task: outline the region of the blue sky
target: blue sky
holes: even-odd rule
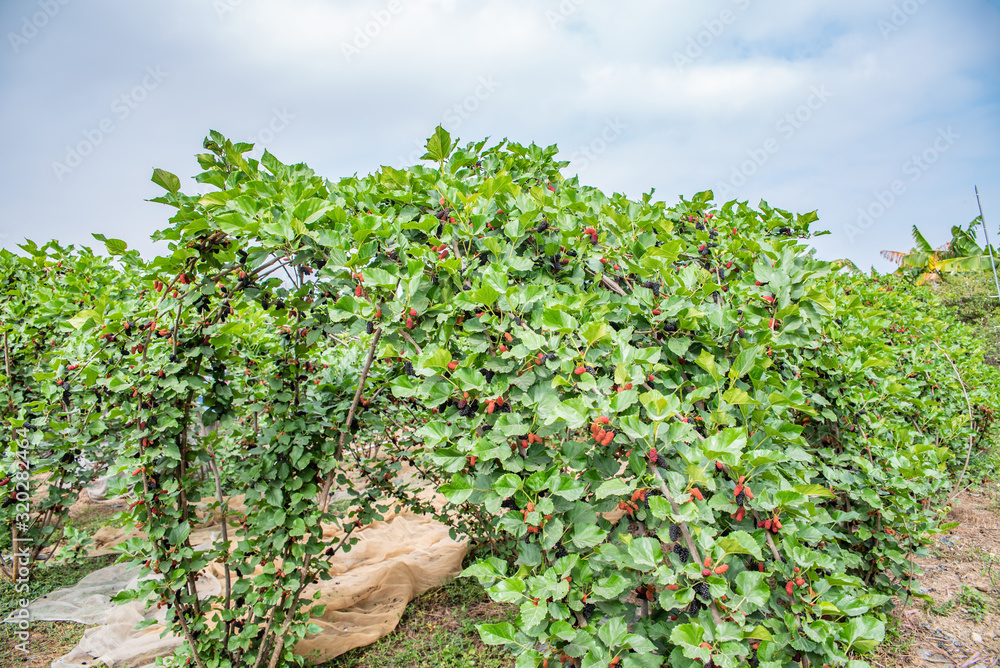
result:
[[[877,251],[911,247],[910,229],[915,223],[934,244],[948,240],[950,226],[969,223],[978,213],[972,187],[978,183],[992,234],[1000,238],[1000,6],[996,0],[846,0],[823,2],[740,0],[602,2],[598,0],[359,0],[173,0],[169,3],[131,3],[102,0],[11,0],[0,3],[0,125],[4,130],[0,188],[0,243],[11,249],[25,238],[92,244],[91,231],[123,239],[148,254],[156,251],[148,235],[166,222],[170,210],[144,200],[158,193],[149,178],[154,166],[179,174],[193,191],[194,158],[209,128],[268,149],[287,162],[304,161],[329,179],[417,161],[423,141],[439,123],[464,140],[508,138],[558,146],[585,183],[635,196],[652,188],[668,203],[702,190],[800,212],[819,210],[821,227],[833,233],[815,241],[821,258],[849,257],[860,265],[890,270]]]

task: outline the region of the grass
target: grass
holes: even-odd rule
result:
[[[953,598],[938,604],[928,603],[927,606],[927,610],[932,614],[938,616],[945,617],[949,616],[954,609],[956,604],[955,600]]]
[[[982,273],[948,276],[935,288],[944,306],[951,310],[956,320],[972,325],[978,329],[977,337],[983,345],[985,362],[1000,367],[1000,332],[996,329],[1000,324],[1000,307],[996,299],[996,289],[992,273],[988,271]]]
[[[99,529],[109,524],[110,520],[122,510],[120,508],[116,508],[106,505],[95,505],[83,509],[78,516],[68,521],[68,525],[73,527],[91,536],[96,533]]]
[[[516,609],[512,606],[492,602],[481,587],[473,580],[457,579],[414,600],[407,607],[398,627],[391,633],[369,646],[352,650],[324,665],[320,668],[509,668],[514,666],[514,657],[500,648],[487,646],[481,642],[475,625],[484,623],[511,622],[516,618]]]
[[[994,592],[1000,591],[1000,558],[997,558],[995,555],[989,554],[984,557],[986,564],[983,570],[983,574],[989,579]]]
[[[56,590],[73,585],[89,573],[114,563],[115,557],[111,555],[86,559],[77,564],[44,564],[38,567],[31,576],[28,592],[17,592],[14,582],[0,581],[0,619],[4,619],[18,608],[18,601],[22,599],[32,600]],[[35,622],[31,624],[29,645],[33,661],[43,660],[30,665],[48,666],[50,661],[66,653],[78,642],[86,627],[72,622]],[[0,623],[0,666],[26,665],[24,655],[14,648],[18,641],[13,625]]]
[[[885,641],[870,654],[863,657],[878,668],[895,668],[909,664],[909,658],[915,644],[915,639],[912,632],[902,627],[897,617],[889,616],[887,620],[886,636]]]
[[[991,598],[985,594],[965,584],[957,596],[936,605],[930,603],[927,608],[930,613],[939,616],[945,617],[956,611],[961,611],[964,617],[978,624],[982,624],[995,605]]]
[[[967,618],[979,624],[984,622],[993,605],[992,601],[989,597],[975,589],[964,585],[957,598],[957,604]]]

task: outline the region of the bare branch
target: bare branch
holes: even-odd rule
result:
[[[957,367],[949,355],[936,341],[932,341],[950,363],[959,382],[968,407],[970,422],[970,429],[975,431],[975,424],[972,405],[967,392],[965,384]],[[970,460],[974,442],[973,434],[969,435],[969,445],[965,462],[959,477],[956,482],[951,495],[948,499],[948,502],[953,501],[961,492],[963,488],[959,487],[966,473]]]

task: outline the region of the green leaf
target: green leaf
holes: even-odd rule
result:
[[[582,524],[575,526],[571,541],[573,545],[581,549],[585,549],[593,547],[603,542],[607,536],[607,532],[603,530],[595,524]]]
[[[604,322],[590,322],[580,333],[581,337],[592,346],[599,341],[610,340],[610,336],[611,330]]]
[[[467,298],[474,303],[489,306],[493,305],[502,294],[489,285],[484,285],[476,290],[466,293]]]
[[[608,648],[617,648],[629,633],[625,621],[619,617],[613,617],[602,625],[598,631],[598,636],[605,644]]]
[[[773,641],[773,637],[769,631],[762,625],[757,625],[753,630],[743,636],[746,639],[754,639],[766,641]]]
[[[505,192],[509,192],[512,186],[512,180],[509,174],[502,172],[493,177],[486,179],[479,188],[480,195],[487,200],[492,199],[498,193]],[[500,253],[494,251],[499,257]]]
[[[707,349],[703,349],[698,357],[695,361],[699,366],[709,373],[717,383],[722,377],[718,369],[715,358]]]
[[[650,419],[658,421],[663,421],[680,412],[680,401],[675,394],[665,397],[657,390],[653,390],[639,395],[639,399],[648,414]]]
[[[612,478],[602,483],[595,492],[595,498],[599,499],[603,499],[609,496],[621,496],[630,494],[632,490],[620,478]]]
[[[577,320],[567,313],[548,308],[544,310],[542,320],[542,326],[555,331],[566,333],[572,333],[578,329],[578,325]]]
[[[711,657],[710,649],[699,647],[704,640],[704,629],[699,625],[687,623],[673,627],[670,637],[670,641],[681,648],[685,658],[700,660],[707,664]]]
[[[333,204],[317,197],[313,197],[302,201],[295,209],[293,214],[295,219],[306,225],[310,224],[325,216],[327,212],[334,208]]]
[[[489,557],[475,562],[465,569],[461,574],[462,577],[475,577],[484,580],[493,580],[505,577],[507,566],[507,562],[497,557]]]
[[[690,347],[691,343],[691,339],[684,337],[673,337],[667,343],[668,349],[676,355],[680,357],[684,356]]]
[[[586,414],[578,406],[576,400],[570,400],[553,406],[550,413],[545,420],[546,425],[552,424],[555,420],[560,419],[564,420],[570,428],[575,429],[582,427],[586,422]]]
[[[69,324],[75,329],[80,329],[91,319],[97,324],[102,324],[102,319],[100,314],[93,310],[88,310],[81,311],[69,320]]]
[[[440,124],[435,130],[434,134],[430,137],[425,146],[427,153],[420,159],[442,162],[448,158],[451,152],[453,145],[450,135]]]
[[[582,497],[586,490],[585,485],[578,480],[564,475],[554,476],[548,487],[553,494],[568,500],[574,501]]]
[[[515,642],[516,634],[515,628],[509,623],[505,623],[488,624],[484,624],[477,626],[481,638],[484,643],[490,645],[501,645]]]
[[[523,483],[521,478],[511,473],[502,476],[493,483],[493,490],[504,498],[508,498],[521,488]]]
[[[718,540],[717,544],[725,550],[727,554],[748,554],[752,555],[759,561],[763,561],[763,557],[760,546],[749,533],[742,531],[734,531],[727,536]]]
[[[162,187],[166,190],[172,193],[177,193],[180,189],[180,179],[175,175],[162,169],[156,168],[153,173],[152,182]]]
[[[542,602],[526,601],[520,605],[520,625],[522,629],[532,628],[542,622],[547,617],[548,607]]]
[[[616,572],[611,572],[609,575],[594,582],[592,589],[595,594],[600,597],[609,600],[615,600],[632,582]]]
[[[841,630],[841,636],[847,643],[849,647],[860,653],[866,653],[872,650],[876,645],[884,640],[885,630],[884,623],[870,616],[853,617]]]
[[[421,366],[425,368],[446,370],[448,365],[452,360],[452,355],[446,348],[439,348],[423,359]]]
[[[527,586],[523,579],[512,577],[500,581],[488,590],[492,598],[498,602],[513,603],[519,603],[524,600],[524,596]]]
[[[474,490],[474,482],[471,476],[455,474],[450,482],[441,486],[439,490],[450,503],[461,504],[468,500]]]
[[[662,559],[662,553],[659,541],[648,537],[637,537],[630,542],[628,548],[629,554],[639,567],[647,567],[642,570],[651,570],[656,568]]]
[[[105,239],[105,246],[109,254],[115,256],[124,254],[128,247],[127,243],[125,241],[118,239]]]
[[[835,495],[828,488],[821,485],[798,485],[793,487],[794,491],[805,496],[821,497],[830,498],[835,498]]]
[[[750,404],[755,405],[760,405],[758,402],[751,398],[749,394],[743,390],[737,387],[731,387],[722,394],[722,400],[731,405],[746,405]]]
[[[748,374],[762,354],[763,348],[759,346],[751,346],[741,351],[734,362],[728,373],[729,378],[734,381]]]
[[[736,603],[746,614],[765,605],[770,597],[770,591],[765,581],[765,574],[753,571],[743,571],[735,578],[735,588],[741,600]]]

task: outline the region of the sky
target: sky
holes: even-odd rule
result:
[[[914,224],[934,245],[948,241],[952,225],[966,225],[979,215],[974,189],[978,184],[992,242],[1000,238],[1000,0],[709,0],[705,2],[604,0],[173,0],[163,3],[98,0],[4,0],[0,5],[0,245],[13,249],[25,239],[95,245],[94,231],[123,240],[149,257],[158,251],[148,236],[166,225],[172,209],[146,201],[161,192],[149,179],[155,167],[175,173],[192,192],[202,140],[210,129],[270,151],[285,162],[305,162],[328,179],[417,163],[425,140],[439,123],[464,142],[488,138],[559,146],[567,175],[578,174],[582,183],[636,197],[652,189],[668,204],[710,188],[720,203],[736,198],[801,213],[818,210],[817,228],[832,232],[813,241],[821,259],[849,258],[863,268],[894,269],[878,251],[910,249]]]

